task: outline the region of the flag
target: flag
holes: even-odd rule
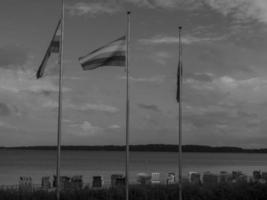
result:
[[[51,54],[52,53],[59,53],[60,49],[60,43],[61,33],[61,29],[59,28],[61,24],[61,20],[60,19],[56,28],[55,32],[51,41],[44,57],[40,65],[36,74],[36,77],[37,79],[42,77],[43,76],[46,65]]]
[[[180,101],[180,80],[182,76],[182,65],[180,61],[178,65],[177,76],[177,86],[176,99],[179,104]],[[181,71],[180,69],[181,67]]]
[[[84,71],[85,70],[91,70],[99,67],[108,66],[117,66],[121,67],[125,66],[126,56],[126,38],[127,37],[123,36],[119,38],[95,50],[91,52],[85,56],[79,58],[79,61]]]

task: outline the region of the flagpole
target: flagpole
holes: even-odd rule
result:
[[[61,186],[60,177],[60,173],[61,167],[60,169],[61,153],[61,128],[62,122],[61,118],[62,114],[62,85],[63,67],[63,49],[64,31],[64,0],[62,0],[62,4],[61,23],[61,35],[60,50],[59,69],[59,85],[58,104],[58,125],[57,144],[57,168],[56,172],[57,178],[56,192],[57,200],[60,200],[60,192]]]
[[[182,200],[182,51],[181,34],[182,28],[180,25],[179,30],[179,55],[178,68],[179,82],[179,102],[179,122],[179,153],[178,157],[179,167],[179,200]]]
[[[126,181],[125,190],[125,196],[126,200],[130,199],[129,198],[129,111],[130,113],[129,106],[129,70],[128,72],[129,66],[129,62],[128,55],[129,49],[130,31],[130,16],[131,12],[129,11],[127,11],[127,29],[126,48],[126,138],[126,150],[125,169],[125,183]]]

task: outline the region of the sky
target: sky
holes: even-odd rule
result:
[[[182,34],[183,50],[183,95],[182,99],[183,117],[183,144],[191,144],[221,146],[237,146],[249,148],[258,148],[267,147],[267,20],[267,0],[107,0],[65,0],[65,21],[63,66],[64,70],[63,89],[62,138],[63,145],[123,145],[125,140],[125,100],[126,88],[125,69],[118,67],[108,67],[87,71],[83,71],[78,61],[79,57],[125,34],[126,30],[126,11],[131,10],[131,35],[129,55],[130,87],[130,144],[149,144],[153,143],[170,144],[178,144],[178,105],[176,101],[176,77],[178,58],[178,27],[183,26]],[[0,7],[0,138],[0,146],[55,145],[57,133],[58,63],[58,55],[52,55],[49,60],[44,77],[36,81],[35,75],[51,39],[60,16],[61,8],[61,0],[0,0]]]

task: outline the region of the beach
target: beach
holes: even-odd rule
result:
[[[18,184],[19,176],[31,176],[34,184],[41,184],[41,178],[44,176],[50,176],[52,178],[56,171],[56,151],[50,150],[0,150],[0,185],[11,185]],[[62,175],[67,176],[82,175],[84,183],[92,184],[92,176],[103,176],[104,184],[110,185],[110,176],[113,174],[124,174],[124,152],[104,151],[71,151],[67,150],[62,152]],[[230,173],[233,171],[241,171],[248,176],[252,176],[252,172],[255,170],[267,171],[267,154],[227,153],[183,153],[183,176],[187,177],[189,172],[193,171],[202,173],[208,171],[219,174],[222,170]],[[136,177],[138,173],[142,172],[150,174],[154,172],[160,173],[160,179],[162,183],[166,182],[168,172],[173,172],[177,174],[177,153],[173,152],[130,152],[130,181],[132,184],[136,183]]]

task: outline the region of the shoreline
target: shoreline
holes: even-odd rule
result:
[[[222,147],[218,146],[196,145],[183,145],[182,148],[183,152],[188,153],[246,153],[250,154],[257,153],[263,154],[267,153],[267,148],[252,149],[248,149],[239,147]],[[125,151],[125,146],[115,145],[101,145],[95,146],[65,145],[61,145],[62,151],[116,151],[120,152]],[[130,151],[133,152],[179,152],[178,147],[177,145],[161,144],[149,144],[145,145],[130,145]],[[52,151],[57,149],[57,147],[55,146],[19,146],[15,147],[0,147],[0,150],[43,150]]]

